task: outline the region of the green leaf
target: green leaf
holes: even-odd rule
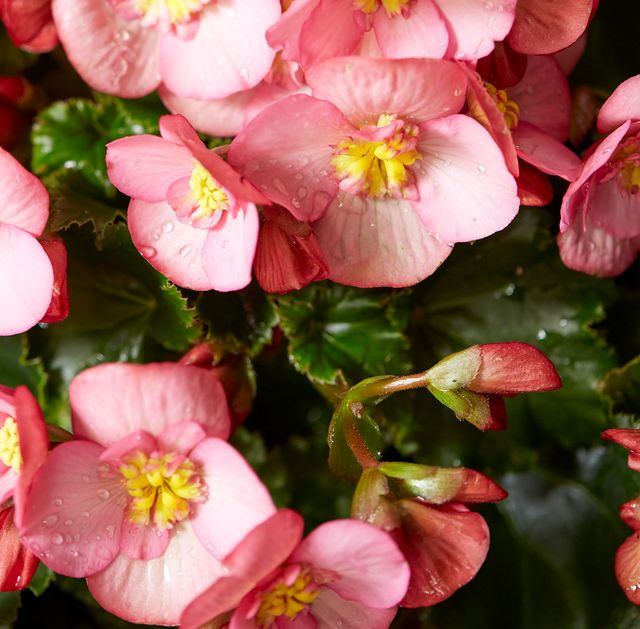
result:
[[[0,384],[13,388],[25,384],[35,396],[42,400],[47,375],[39,358],[28,358],[28,339],[27,334],[7,337],[0,337]]]
[[[640,418],[640,355],[622,367],[611,371],[604,380],[603,385],[603,391],[612,400],[614,411],[620,413],[628,413]]]
[[[17,618],[19,608],[20,608],[20,592],[0,592],[0,627],[11,627]]]
[[[43,563],[40,563],[36,571],[29,584],[29,590],[39,597],[43,593],[55,579],[55,573]]]
[[[390,291],[359,289],[326,282],[313,284],[302,290],[274,299],[280,318],[281,326],[288,338],[290,358],[297,369],[308,376],[314,383],[335,384],[344,379],[351,384],[366,377],[387,373],[402,374],[412,370],[409,358],[409,341],[403,332],[404,320]]]

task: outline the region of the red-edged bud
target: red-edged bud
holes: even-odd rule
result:
[[[262,208],[263,221],[259,234],[254,263],[254,271],[258,282],[265,292],[281,294],[304,287],[312,282],[327,278],[329,274],[328,266],[311,228],[309,224],[297,220],[285,209],[279,206],[271,206]]]
[[[56,30],[51,11],[51,0],[1,0],[0,5],[0,16],[12,41],[18,46],[30,52],[39,53],[51,51],[57,44],[58,40]]]
[[[40,562],[37,557],[24,547],[20,541],[17,527],[15,526],[13,517],[15,508],[11,507],[0,511],[0,568],[0,592],[16,591],[21,590],[28,586]]]
[[[527,56],[514,50],[505,42],[496,42],[494,50],[488,55],[478,61],[476,69],[483,79],[494,85],[497,89],[504,89],[514,86],[521,80],[525,73],[527,66]]]
[[[505,429],[507,424],[506,409],[502,397],[494,395],[481,395],[463,388],[455,390],[445,391],[429,386],[429,391],[444,405],[453,410],[458,419],[465,420],[483,431],[491,430],[496,431]]]
[[[54,281],[52,293],[52,298],[48,309],[41,321],[44,323],[56,323],[62,321],[68,317],[69,313],[69,302],[67,280],[67,254],[64,242],[61,238],[55,235],[49,234],[40,237],[39,241],[50,260],[53,268],[54,277]]]

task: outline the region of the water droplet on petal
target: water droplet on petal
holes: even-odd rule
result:
[[[543,340],[546,338],[547,334],[545,330],[543,329],[539,329],[537,333],[536,338],[539,340]]]
[[[479,164],[477,167],[478,171],[482,173],[485,173],[487,169],[486,168],[483,164]]]
[[[162,226],[162,230],[166,233],[170,233],[174,228],[174,223],[170,221],[166,221]]]
[[[150,259],[154,257],[157,253],[156,249],[154,247],[144,246],[139,248],[139,250],[143,257],[147,259]]]
[[[58,516],[54,515],[49,515],[42,520],[42,524],[47,527],[51,527],[55,525],[56,524],[58,520]]]
[[[63,505],[63,501],[61,498],[57,498],[53,500],[53,505],[56,507],[60,507]]]
[[[100,500],[104,501],[108,499],[110,497],[110,493],[108,489],[103,489],[98,492],[98,496]]]
[[[51,542],[55,545],[61,545],[63,542],[63,536],[57,533],[51,536]]]
[[[192,249],[192,245],[186,245],[182,247],[181,247],[179,251],[179,256],[184,257],[189,254],[189,253]]]

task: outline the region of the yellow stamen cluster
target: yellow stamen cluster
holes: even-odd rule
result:
[[[124,460],[119,469],[124,478],[124,483],[128,492],[133,499],[129,507],[129,519],[133,523],[144,527],[152,522],[159,528],[163,530],[170,528],[176,523],[188,517],[190,510],[190,504],[204,501],[206,497],[206,487],[198,475],[193,462],[175,453],[148,455],[141,450]],[[183,459],[176,465],[178,457]]]
[[[623,143],[616,151],[611,161],[615,164],[622,162],[619,176],[625,189],[633,194],[640,192],[640,140],[637,138],[633,138]]]
[[[375,198],[389,196],[402,197],[407,196],[408,185],[413,183],[413,178],[407,168],[422,157],[415,148],[418,131],[415,125],[403,124],[391,137],[378,141],[357,138],[349,138],[339,142],[331,162],[338,176],[351,192]],[[396,117],[384,113],[378,118],[377,127],[381,128],[396,122]]]
[[[306,570],[302,570],[292,585],[288,585],[282,581],[277,584],[263,595],[256,617],[259,627],[270,627],[278,617],[284,616],[293,621],[306,607],[314,602],[320,592],[313,582],[310,573]]]
[[[402,14],[411,0],[354,0],[355,8],[360,10],[365,13],[369,14],[373,13],[379,9],[381,4],[389,16],[392,16]]]
[[[520,111],[519,105],[514,101],[508,98],[507,92],[504,90],[498,90],[493,84],[486,82],[484,84],[488,92],[492,97],[501,113],[503,114],[506,123],[509,130],[513,130],[518,126]]]
[[[227,195],[224,190],[220,187],[210,173],[197,161],[190,178],[189,184],[191,192],[200,209],[193,218],[203,218],[211,216],[216,210],[229,210],[229,200]]]
[[[0,459],[4,465],[13,468],[17,473],[21,469],[22,461],[19,436],[16,422],[14,418],[9,416],[6,419],[0,431]]]
[[[143,22],[150,24],[154,24],[158,22],[166,23],[167,22],[173,25],[184,23],[190,20],[194,14],[198,13],[202,7],[209,0],[167,0],[134,0],[134,8],[143,18]]]

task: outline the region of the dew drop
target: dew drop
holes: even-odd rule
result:
[[[108,499],[110,497],[110,493],[108,489],[103,489],[98,492],[98,496],[100,500],[104,501]]]
[[[483,164],[479,164],[477,167],[478,171],[482,173],[485,173],[487,169],[486,168]]]
[[[536,338],[539,340],[543,340],[546,338],[547,334],[545,330],[543,329],[539,329],[536,335]]]
[[[86,475],[82,475],[82,480],[85,482],[89,482],[91,481],[91,477],[90,476],[85,474]]]
[[[302,199],[306,197],[307,193],[307,189],[304,187],[299,187],[297,191],[297,195]]]
[[[280,193],[285,194],[287,193],[286,187],[280,178],[276,177],[277,178],[274,178],[272,182],[274,186]]]
[[[92,514],[88,511],[86,511],[82,513],[82,516],[85,518],[89,518],[91,515]]]
[[[62,535],[55,533],[57,534],[52,535],[51,538],[51,542],[55,545],[60,545],[63,543],[63,539]]]
[[[184,257],[189,254],[192,249],[192,245],[186,245],[182,247],[181,247],[179,251],[179,256]]]
[[[56,507],[60,507],[63,505],[63,501],[61,498],[57,498],[53,500],[53,505]]]
[[[52,527],[56,524],[58,520],[58,516],[54,515],[49,515],[42,520],[42,524],[47,527]]]
[[[162,225],[162,229],[165,233],[169,233],[173,231],[174,227],[174,226],[173,222],[169,221],[167,221]]]
[[[249,79],[249,73],[247,68],[241,68],[239,72],[239,76],[245,81],[248,81]]]
[[[64,521],[65,526],[71,526],[73,525],[73,521],[72,519],[68,519]]]
[[[153,258],[157,253],[156,249],[153,247],[148,246],[144,246],[140,248],[140,252],[144,258],[149,259]]]
[[[107,535],[109,538],[113,538],[115,533],[115,528],[113,525],[109,525],[105,527],[105,531]]]
[[[568,325],[568,321],[566,318],[562,318],[559,322],[559,326],[563,328],[567,326]]]

